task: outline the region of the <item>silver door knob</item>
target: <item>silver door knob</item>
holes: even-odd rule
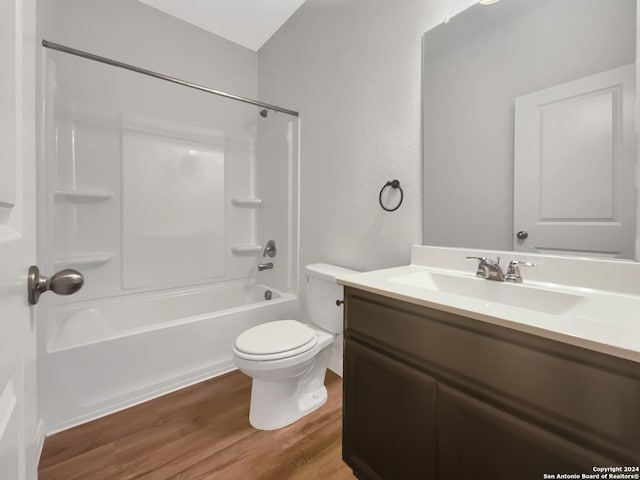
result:
[[[30,305],[34,305],[38,303],[41,294],[49,290],[60,295],[69,295],[75,293],[83,286],[84,278],[82,274],[72,269],[65,269],[55,274],[50,278],[41,275],[37,266],[30,266],[28,274],[28,300]]]
[[[528,232],[524,231],[519,231],[518,233],[517,231],[516,237],[521,240],[527,239],[528,237]]]

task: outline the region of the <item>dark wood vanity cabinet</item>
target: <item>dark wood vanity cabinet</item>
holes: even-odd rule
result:
[[[640,364],[475,320],[347,287],[345,291],[345,316],[343,458],[360,480],[436,479],[440,480],[481,479],[543,479],[545,474],[594,474],[593,466],[640,466]]]
[[[472,478],[489,478],[506,479],[521,478],[542,479],[545,473],[592,473],[593,466],[610,465],[610,460],[550,433],[537,426],[468,395],[439,384],[438,399],[438,478],[449,480]]]
[[[364,478],[379,479],[408,479],[412,478],[435,479],[436,435],[436,384],[433,378],[419,371],[348,339],[345,346],[348,360],[344,364],[344,377],[357,380],[345,385],[343,416],[351,421],[348,427],[346,423],[343,447],[349,465]]]

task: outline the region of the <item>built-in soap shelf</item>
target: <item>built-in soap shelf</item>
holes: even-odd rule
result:
[[[260,245],[250,244],[241,244],[231,246],[231,252],[235,255],[246,255],[244,256],[256,255],[260,252],[262,247]]]
[[[63,200],[76,203],[101,202],[112,199],[116,194],[112,191],[101,189],[96,189],[82,188],[78,189],[74,188],[68,189],[58,189],[53,192],[55,200]]]
[[[94,252],[96,253],[76,254],[58,258],[54,260],[54,267],[57,271],[60,268],[73,266],[77,267],[88,266],[96,266],[108,263],[114,258],[114,254],[109,252]]]
[[[262,199],[256,198],[231,198],[231,204],[236,207],[245,208],[258,208],[262,203]]]

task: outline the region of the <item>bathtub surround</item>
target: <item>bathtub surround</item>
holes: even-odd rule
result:
[[[71,262],[88,262],[88,252],[106,263],[99,268],[89,265],[86,288],[74,301],[116,295],[124,289],[150,289],[180,286],[185,279],[240,278],[253,263],[253,258],[237,256],[222,248],[203,249],[199,259],[190,254],[202,245],[219,245],[223,240],[235,245],[254,244],[254,233],[244,227],[255,222],[255,210],[230,206],[231,197],[255,198],[254,159],[257,130],[255,108],[65,54],[48,50],[44,72],[47,106],[45,131],[56,131],[55,145],[52,134],[44,137],[47,159],[41,166],[41,180],[57,197],[54,206],[42,205],[43,217],[75,221],[74,214],[85,228],[78,231],[53,224],[43,229],[50,238],[42,239],[38,259],[56,257],[58,269],[71,256]],[[43,38],[251,98],[257,94],[257,62],[256,53],[132,0],[100,1],[53,0],[40,2],[40,34]],[[115,196],[108,201],[78,202],[74,212],[64,194],[90,189]],[[203,229],[197,221],[205,215],[216,220]],[[175,169],[184,188],[172,183]],[[114,225],[104,234],[99,224]],[[157,235],[170,226],[172,235]],[[99,218],[90,233],[92,217]],[[122,235],[115,227],[122,220]],[[149,163],[149,158],[159,158],[159,163]],[[54,251],[45,251],[52,242]]]
[[[42,156],[39,168],[39,266],[48,273],[68,266],[84,272],[87,286],[75,297],[46,299],[39,308],[44,319],[38,338],[42,434],[55,432],[163,394],[232,369],[231,352],[234,339],[244,330],[266,321],[297,316],[297,204],[298,120],[290,115],[271,111],[266,119],[258,115],[260,108],[48,49],[42,63],[43,104]],[[55,0],[40,3],[40,38],[245,97],[257,98],[257,54],[132,0],[114,2]],[[279,246],[273,270],[257,273],[264,243],[273,238]],[[272,299],[264,300],[267,289]]]

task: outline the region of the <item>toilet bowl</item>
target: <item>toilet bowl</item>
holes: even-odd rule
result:
[[[239,335],[233,347],[234,364],[244,373],[252,378],[252,388],[249,421],[256,429],[273,430],[287,426],[323,405],[327,399],[327,391],[324,385],[325,373],[331,357],[332,345],[337,334],[342,333],[342,308],[336,308],[336,299],[342,299],[342,287],[336,284],[335,279],[337,275],[351,274],[357,272],[326,264],[314,264],[306,267],[307,279],[307,309],[311,323],[306,324],[290,319],[273,321],[253,327]]]

